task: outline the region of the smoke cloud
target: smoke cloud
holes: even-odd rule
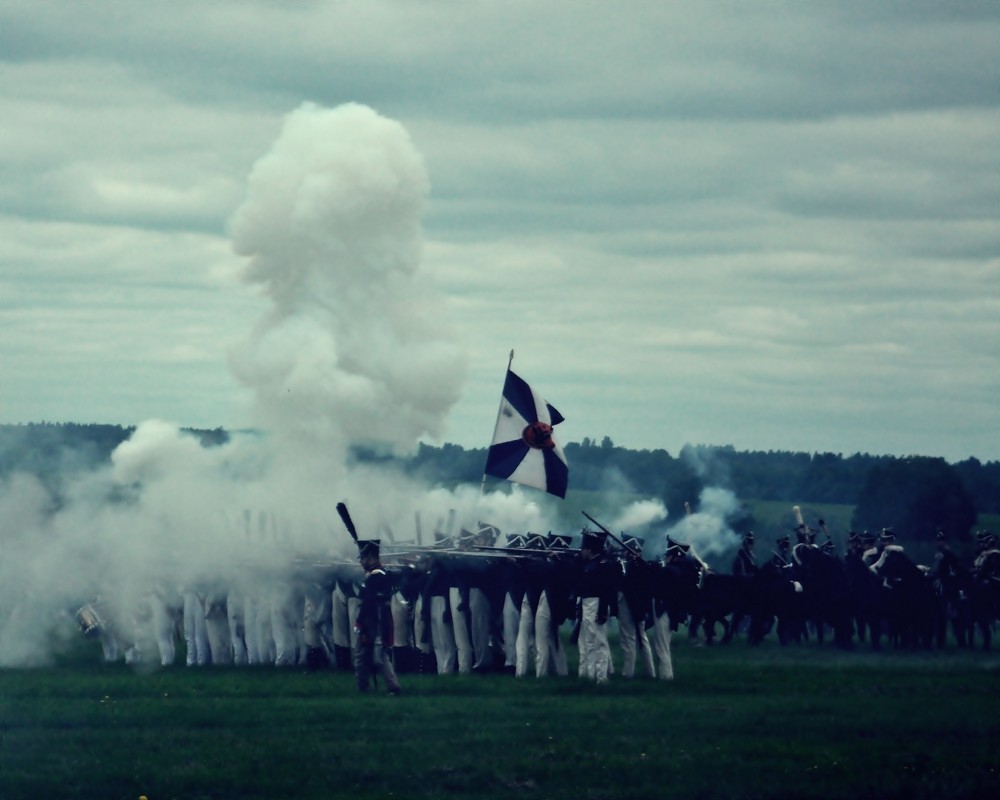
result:
[[[685,544],[690,544],[699,555],[710,562],[733,551],[741,543],[741,537],[729,527],[728,521],[739,509],[739,503],[734,493],[726,489],[715,487],[706,487],[702,492],[696,509],[663,532],[653,546],[660,556],[665,550],[667,537]]]
[[[403,127],[356,103],[329,110],[307,103],[288,115],[273,147],[252,167],[245,199],[230,220],[233,249],[247,259],[242,281],[265,294],[270,306],[230,356],[232,373],[253,395],[252,432],[234,434],[226,444],[208,447],[170,421],[147,420],[112,454],[111,465],[62,480],[58,494],[27,475],[13,475],[0,488],[3,559],[0,568],[0,665],[48,664],[68,635],[80,635],[73,618],[76,610],[94,601],[132,613],[153,590],[173,592],[216,584],[239,585],[262,575],[280,579],[280,568],[294,558],[350,558],[356,551],[333,510],[338,499],[347,501],[363,538],[385,531],[412,541],[416,516],[425,520],[425,535],[454,508],[457,525],[472,525],[481,518],[506,529],[544,529],[543,510],[519,492],[483,496],[471,488],[449,491],[421,486],[391,469],[353,461],[355,447],[405,454],[423,437],[437,438],[463,384],[467,358],[446,323],[448,309],[421,272],[422,216],[430,186],[423,160]]]

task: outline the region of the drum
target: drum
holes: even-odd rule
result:
[[[76,619],[84,635],[90,636],[98,632],[101,628],[103,624],[102,620],[96,608],[90,603],[79,608],[76,613]]]

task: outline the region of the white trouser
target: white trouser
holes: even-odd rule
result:
[[[253,665],[261,663],[259,635],[259,628],[257,620],[258,612],[258,606],[251,594],[244,594],[243,599],[244,637],[246,643],[247,663]]]
[[[393,647],[404,647],[412,645],[413,641],[412,628],[412,607],[407,603],[399,592],[392,594],[390,606],[393,623]]]
[[[515,677],[523,677],[527,675],[532,651],[535,647],[534,615],[532,611],[527,592],[522,601],[515,647]]]
[[[547,592],[542,592],[535,617],[536,677],[545,677],[554,671],[557,675],[564,676],[568,675],[568,667],[566,655],[559,634],[558,627],[553,622]]]
[[[674,676],[670,648],[671,635],[669,615],[664,613],[655,617],[652,643],[655,654],[659,662],[658,676],[664,680],[672,680]]]
[[[210,661],[210,649],[205,622],[205,612],[203,604],[196,593],[188,591],[183,593],[184,615],[184,633],[187,650],[186,661],[187,666],[199,665],[207,665]]]
[[[236,592],[232,591],[227,595],[227,617],[230,645],[234,664],[239,665],[244,665],[248,663],[248,655],[246,639],[245,604],[243,596]]]
[[[579,639],[580,666],[579,671],[580,677],[602,683],[608,680],[610,664],[610,651],[607,632],[607,622],[597,623],[597,617],[601,598],[589,597],[582,599],[582,615]]]
[[[338,584],[334,589],[331,596],[332,608],[332,638],[335,646],[345,648],[351,648],[351,625],[349,619],[347,598]]]
[[[414,605],[413,624],[414,645],[424,654],[430,654],[434,652],[432,638],[428,629],[428,623],[425,621],[423,609],[425,600],[423,595],[419,595]]]
[[[210,604],[206,610],[206,634],[209,641],[211,656],[212,665],[227,665],[232,663],[233,656],[227,609],[220,604]]]
[[[445,622],[445,611],[448,598],[439,595],[431,596],[431,626],[432,642],[439,674],[450,674],[456,670],[457,662],[457,651],[453,625]]]
[[[633,677],[635,671],[637,642],[641,650],[646,673],[650,677],[655,677],[655,665],[647,633],[644,627],[642,617],[636,618],[623,593],[618,594],[618,620],[620,645],[623,653],[622,675],[627,678]]]
[[[286,587],[278,588],[272,597],[270,606],[272,634],[275,646],[274,665],[279,666],[290,666],[297,664],[298,648],[298,630],[302,615],[302,610],[296,608],[292,601],[290,590]]]
[[[276,650],[272,627],[271,601],[266,595],[262,594],[257,597],[255,604],[256,611],[255,622],[259,664],[273,664],[276,657]]]
[[[347,606],[350,637],[350,646],[352,654],[357,650],[359,633],[356,628],[356,624],[361,604],[360,598],[356,597],[349,597],[347,600]]]
[[[169,666],[173,664],[176,656],[175,639],[175,620],[172,610],[163,598],[155,594],[150,597],[152,630],[157,645],[161,666]]]
[[[456,587],[450,587],[449,592],[449,597],[454,633],[454,638],[457,650],[458,672],[462,674],[471,673],[473,660],[472,643],[469,631],[468,616],[468,609],[462,609],[461,591]]]
[[[510,594],[505,594],[502,616],[503,626],[503,640],[505,667],[514,667],[516,663],[516,640],[519,626],[520,610],[515,603]]]
[[[478,588],[471,588],[469,595],[469,609],[474,660],[473,664],[475,668],[489,668],[492,664],[492,652],[490,647],[491,625],[490,627],[491,609],[489,600],[485,592]]]

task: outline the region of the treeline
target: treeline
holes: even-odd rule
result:
[[[729,488],[739,499],[856,506],[854,523],[859,529],[883,524],[890,510],[909,527],[919,516],[922,536],[933,536],[933,526],[946,526],[964,534],[980,514],[1000,514],[1000,461],[982,463],[974,457],[951,465],[940,458],[776,451],[739,452],[731,446],[685,445],[675,457],[663,449],[633,450],[616,446],[608,436],[601,441],[588,439],[563,446],[570,466],[570,490],[633,492],[662,499],[674,518],[683,513],[685,501],[696,500],[705,486]],[[22,425],[0,425],[0,481],[17,471],[32,473],[55,490],[62,476],[108,463],[114,449],[133,434],[133,426],[42,422]],[[433,445],[421,444],[412,456],[398,461],[401,469],[431,483],[450,486],[481,481],[487,448],[467,449],[455,444]],[[222,444],[230,438],[225,429],[208,430],[188,429],[207,446]],[[354,454],[360,461],[386,457],[360,451]]]
[[[737,451],[731,446],[685,445],[676,457],[663,450],[632,450],[616,446],[607,436],[599,443],[586,438],[580,443],[568,443],[563,448],[570,465],[570,489],[586,490],[625,489],[663,498],[672,512],[683,508],[683,502],[697,497],[704,485],[728,488],[740,499],[856,505],[874,470],[887,470],[891,464],[935,464],[956,475],[980,514],[1000,514],[1000,461],[983,463],[973,458],[951,465],[937,458],[881,456],[865,454],[802,453],[783,451]],[[467,450],[453,443],[438,447],[422,444],[410,461],[411,468],[433,482],[447,483],[480,481],[486,457],[486,448]]]
[[[110,424],[42,423],[0,425],[0,482],[15,473],[28,473],[38,478],[55,496],[59,495],[65,479],[110,463],[111,453],[134,433],[136,427]],[[229,440],[229,434],[221,428],[211,430],[186,429],[207,446],[224,443]]]

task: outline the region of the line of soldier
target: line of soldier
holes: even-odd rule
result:
[[[482,523],[475,533],[463,530],[457,541],[439,535],[435,547],[402,549],[367,540],[386,561],[392,589],[387,593],[392,631],[379,636],[381,647],[387,640],[397,672],[461,673],[507,671],[519,677],[568,674],[568,664],[559,632],[564,623],[574,622],[572,640],[579,649],[579,675],[602,683],[615,669],[606,637],[610,618],[617,618],[624,676],[632,677],[640,660],[646,675],[673,678],[669,636],[697,605],[696,593],[709,568],[690,547],[668,539],[665,555],[653,562],[642,559],[642,540],[627,536],[610,546],[605,531],[583,531],[580,549],[571,549],[568,535],[507,535],[505,548],[495,547],[500,531]],[[173,591],[163,582],[130,614],[98,600],[79,609],[75,616],[86,633],[100,638],[106,660],[157,661],[163,665],[175,664],[177,640],[184,638],[187,665],[263,664],[351,669],[359,638],[356,626],[365,571],[357,562],[296,564],[292,571],[222,588],[189,585]],[[888,556],[903,552],[889,528],[879,536],[851,533],[845,561],[856,560],[874,574],[883,569]],[[745,535],[731,572],[748,577],[764,567],[791,573],[797,565],[790,536],[779,538],[772,558],[759,567],[754,552],[754,534]],[[978,552],[971,572],[1000,578],[1000,552],[995,534],[979,532]],[[934,565],[923,570],[934,580],[959,567],[941,534]],[[816,531],[800,526],[797,545],[835,557],[829,535],[825,545],[814,544]]]
[[[879,572],[887,553],[903,552],[904,548],[896,542],[896,537],[892,528],[884,528],[877,537],[867,530],[861,533],[849,531],[845,556],[856,555],[875,573]],[[970,570],[979,574],[1000,553],[998,537],[989,531],[981,530],[975,536],[977,550]],[[752,530],[744,535],[732,565],[732,575],[748,575],[760,568],[754,549],[755,535]],[[813,546],[830,555],[836,555],[836,547],[827,531],[823,544],[816,545],[818,530],[802,524],[795,529],[797,543]],[[766,563],[779,568],[791,567],[794,563],[791,536],[786,534],[776,540],[772,556]],[[940,569],[937,565],[951,553],[946,534],[940,530],[935,535],[937,551],[933,566],[928,566],[924,569],[931,574]],[[825,532],[825,523],[820,519],[819,523]]]
[[[100,598],[76,611],[77,620],[87,635],[100,637],[106,660],[176,662],[178,640],[184,638],[187,666],[268,664],[357,670],[357,653],[375,643],[389,652],[396,672],[474,673],[506,671],[518,677],[569,674],[561,627],[573,622],[571,641],[579,647],[579,675],[599,683],[616,671],[608,641],[608,622],[616,617],[622,654],[621,674],[632,678],[640,658],[646,676],[672,679],[670,597],[666,571],[677,562],[696,558],[690,547],[669,540],[666,554],[654,563],[642,559],[642,540],[628,536],[611,544],[605,531],[583,530],[579,549],[572,548],[570,535],[507,535],[504,548],[495,546],[501,532],[492,525],[480,524],[475,532],[463,530],[456,540],[439,535],[433,548],[405,548],[372,540],[359,541],[359,563],[298,563],[289,574],[236,587],[186,586],[170,592],[164,582],[144,599],[135,613],[125,614]],[[387,575],[377,593],[386,610],[377,612],[374,626],[364,622],[364,583],[375,570]],[[365,664],[377,673],[380,649]]]
[[[771,558],[759,564],[754,551],[754,532],[745,534],[730,568],[732,575],[742,580],[783,574],[802,592],[798,579],[814,579],[825,570],[819,605],[824,605],[827,616],[836,617],[832,609],[843,611],[853,602],[856,606],[853,632],[844,625],[839,643],[847,645],[854,632],[863,640],[867,629],[877,647],[880,632],[871,628],[905,627],[917,641],[912,643],[944,645],[949,623],[960,646],[971,644],[977,629],[989,650],[993,628],[1000,614],[1000,553],[997,536],[986,530],[976,533],[976,551],[971,565],[962,564],[951,548],[943,531],[936,532],[936,550],[931,565],[918,565],[907,556],[891,528],[884,528],[879,535],[850,531],[844,558],[840,558],[823,521],[819,520],[827,541],[816,545],[817,530],[801,524],[795,529],[797,543],[793,546],[789,534],[777,539]],[[746,597],[736,603],[732,624],[734,629],[751,613],[742,611],[749,604]],[[774,604],[764,610],[765,615],[775,611]],[[835,621],[843,622],[842,614]]]

